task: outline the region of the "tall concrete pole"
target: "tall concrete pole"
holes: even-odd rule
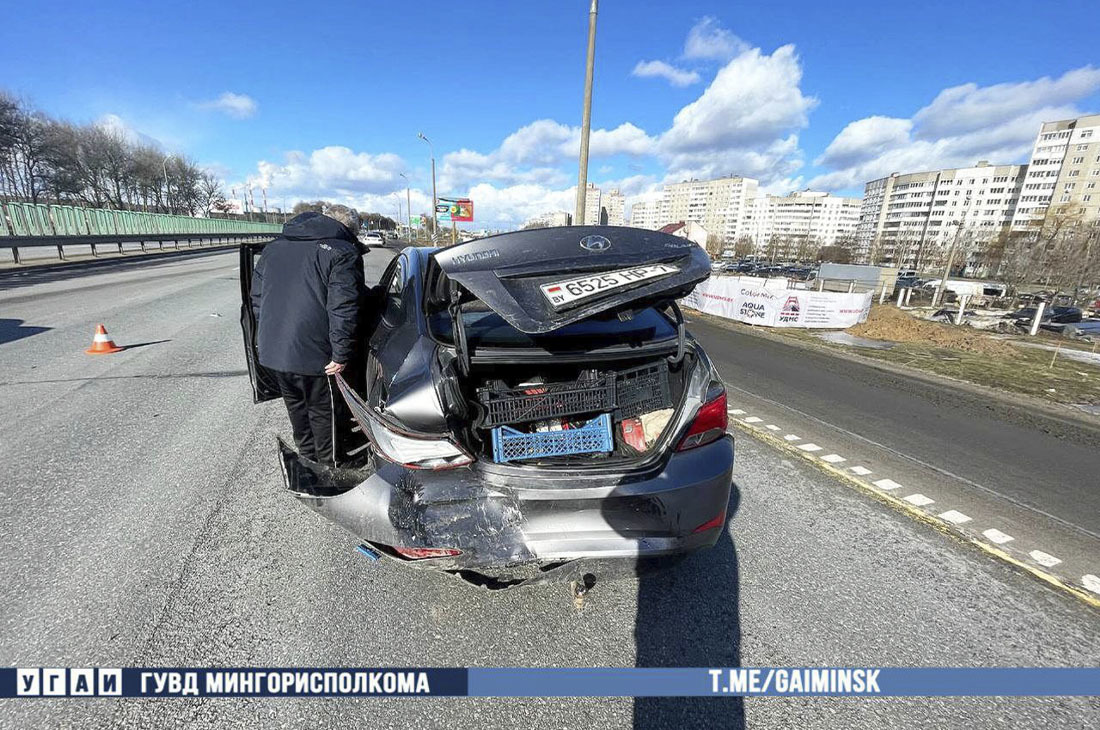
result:
[[[432,185],[433,197],[433,201],[431,214],[432,224],[433,238],[438,235],[436,213],[437,200],[436,185],[435,160],[434,157],[434,146],[428,138],[422,133],[418,133],[418,138],[428,143],[430,148],[431,156]]]
[[[407,212],[407,227],[410,240],[414,239],[411,227],[411,195],[409,181],[408,177],[404,173],[400,173],[400,176],[406,180],[407,206],[406,204]]]
[[[589,22],[586,68],[586,73],[579,164],[579,169],[574,225],[586,225],[585,216],[587,176],[590,131],[591,125],[591,106],[594,65],[594,54],[598,0],[591,0]]]

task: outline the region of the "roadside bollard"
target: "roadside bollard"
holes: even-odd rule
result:
[[[905,288],[905,294],[904,303],[908,307],[911,296],[913,292],[913,287]]]
[[[965,308],[970,298],[970,294],[963,294],[959,300],[959,309],[955,318],[955,325],[962,325]]]
[[[1029,335],[1034,336],[1037,334],[1044,311],[1046,306],[1046,302],[1039,302],[1036,308],[1036,312],[1029,331]]]
[[[886,296],[886,288],[885,283],[882,283],[882,287],[880,293],[879,300],[879,304],[883,304],[885,300]]]
[[[903,301],[906,295],[908,288],[900,288],[898,292],[896,305],[899,308],[903,307]]]

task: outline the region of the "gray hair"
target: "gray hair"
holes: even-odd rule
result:
[[[343,205],[332,205],[323,210],[323,214],[339,222],[349,229],[353,235],[357,235],[360,230],[360,220],[358,212],[354,209]]]

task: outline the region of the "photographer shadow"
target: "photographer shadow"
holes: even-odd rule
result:
[[[689,555],[673,565],[659,568],[640,567],[637,574],[639,584],[635,627],[636,667],[735,667],[740,665],[739,569],[735,545],[726,527],[715,547]],[[725,728],[738,729],[745,727],[743,697],[637,697],[634,702],[633,727],[637,729]],[[737,485],[733,483],[727,515],[727,525],[739,506],[740,494]]]

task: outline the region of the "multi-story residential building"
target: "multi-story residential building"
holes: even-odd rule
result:
[[[529,220],[524,223],[524,227],[551,227],[568,226],[572,224],[572,215],[564,210],[544,213]]]
[[[694,221],[701,224],[710,233],[720,236],[725,242],[732,242],[741,236],[751,234],[754,203],[757,196],[758,180],[737,176],[730,176],[711,180],[693,180],[666,185],[660,207],[658,224],[662,225],[684,221]]]
[[[587,183],[586,188],[585,197],[584,220],[575,222],[579,225],[599,225],[604,223],[602,207],[602,197],[600,188],[592,183]]]
[[[783,258],[790,258],[807,242],[814,247],[834,244],[840,239],[854,235],[859,224],[862,199],[835,196],[825,192],[816,192],[807,190],[784,196],[766,195],[756,199],[753,220],[753,243],[761,250],[778,241],[784,249],[794,249],[777,255]]]
[[[653,200],[651,201],[639,201],[634,203],[631,209],[630,218],[630,226],[637,228],[642,228],[651,230],[655,230],[660,227],[660,200]]]
[[[1028,165],[993,165],[982,160],[973,167],[890,175],[867,183],[857,233],[858,248],[856,258],[874,263],[883,262],[920,267],[938,262],[955,236],[965,231],[971,239],[986,240],[1011,229],[1028,170]]]
[[[1037,230],[1045,219],[1062,211],[1085,223],[1100,219],[1100,114],[1078,118],[1044,123],[1039,130],[1028,165],[1027,175],[1013,221],[1013,228],[1020,231]]]
[[[618,189],[614,189],[602,197],[602,218],[604,223],[608,225],[621,226],[625,224],[624,214],[625,202],[625,198]]]

